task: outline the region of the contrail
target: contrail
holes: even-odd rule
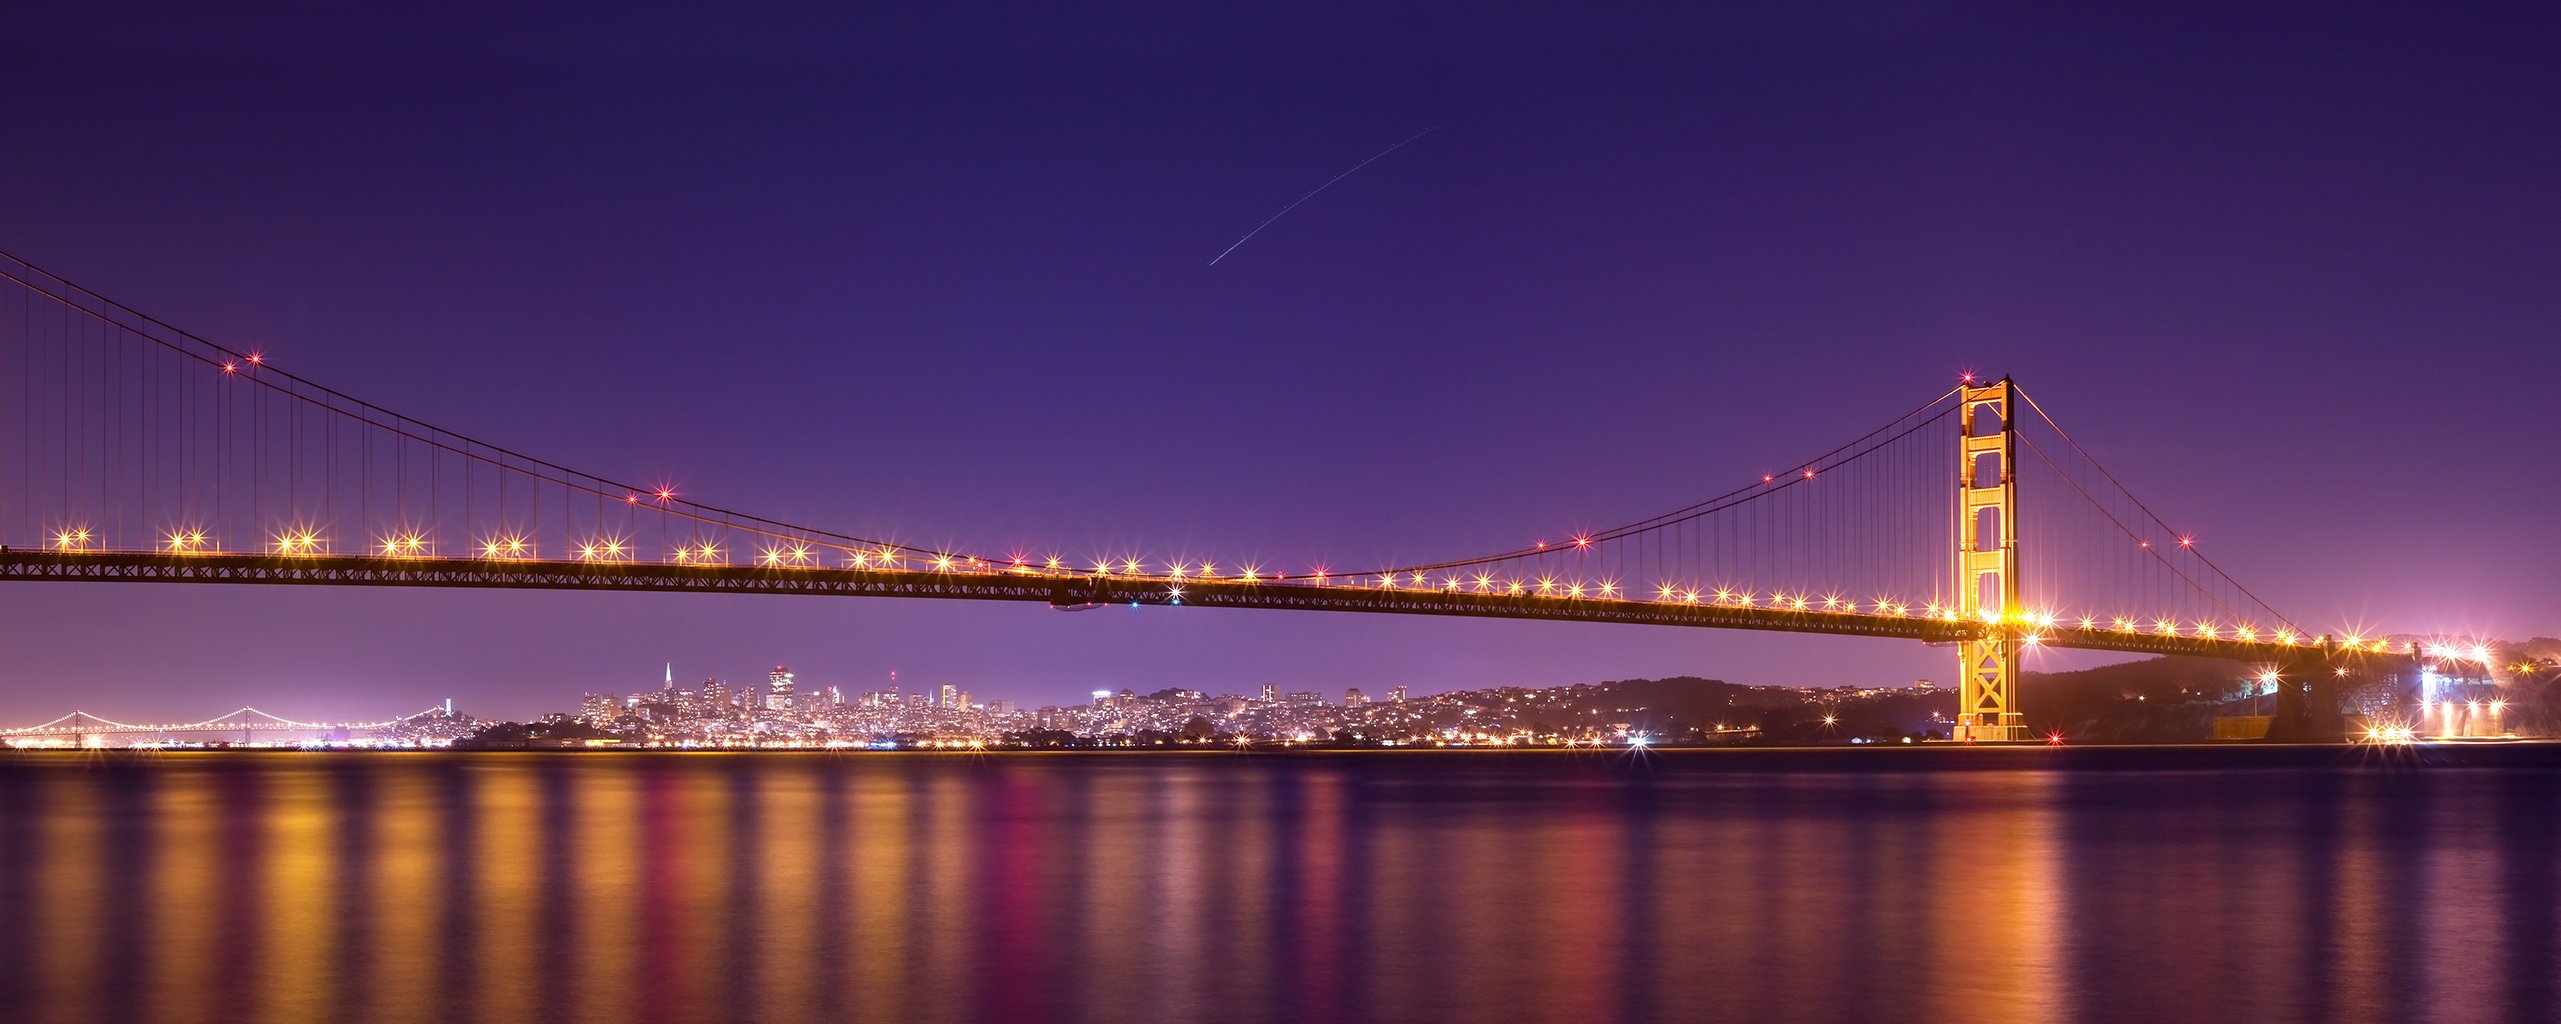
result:
[[[1327,188],[1392,152],[1437,130],[1440,125],[1435,125],[1415,135],[1397,143],[1342,172],[1285,207],[1232,244],[1211,260],[1207,265],[1215,266],[1219,261],[1286,214]]]

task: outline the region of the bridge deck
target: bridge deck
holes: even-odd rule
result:
[[[1172,579],[1003,570],[941,571],[748,565],[715,565],[510,559],[407,558],[97,551],[0,551],[0,580],[99,581],[826,595],[1040,602],[1062,607],[1112,604],[1438,615],[1778,631],[1953,643],[2005,627],[2048,647],[2150,654],[2192,655],[2278,663],[2320,652],[2317,646],[2215,636],[2135,632],[2101,628],[2002,626],[1929,617],[1610,597],[1517,594],[1236,579]]]

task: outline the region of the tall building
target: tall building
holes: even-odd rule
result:
[[[785,666],[778,665],[768,674],[769,690],[766,700],[766,707],[777,710],[789,710],[793,704],[794,676]]]
[[[1260,686],[1260,702],[1266,704],[1276,703],[1280,698],[1280,691],[1278,685],[1273,683],[1265,683]]]
[[[961,691],[958,695],[956,707],[961,710],[968,710],[974,707],[971,695],[966,691]]]
[[[938,706],[945,709],[953,709],[959,707],[958,689],[955,685],[949,683],[940,685]]]
[[[1392,688],[1391,693],[1391,701],[1397,703],[1402,703],[1406,700],[1408,687],[1404,685],[1399,685]]]
[[[716,678],[706,678],[700,688],[700,700],[706,707],[717,708],[733,703],[724,683]]]
[[[580,717],[592,726],[602,726],[620,715],[622,707],[621,700],[611,693],[588,692],[582,696]]]
[[[1358,708],[1367,705],[1369,701],[1365,694],[1359,688],[1348,688],[1346,692],[1343,706],[1347,708]]]

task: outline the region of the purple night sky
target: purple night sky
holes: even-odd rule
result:
[[[2226,5],[2090,12],[1869,2],[1714,15],[1680,5],[1603,21],[1570,4],[1501,14],[1484,5],[1153,5],[1108,13],[902,5],[849,14],[642,3],[554,17],[514,6],[41,6],[0,28],[0,246],[186,328],[382,404],[601,474],[676,483],[701,501],[922,543],[1341,564],[1465,555],[1644,516],[1804,458],[1943,391],[1961,368],[2014,375],[2129,484],[2271,602],[2310,626],[2561,634],[2554,399],[2561,333],[2561,8],[2237,14]],[[1503,621],[758,597],[25,584],[1,588],[0,724],[70,709],[183,718],[251,702],[302,718],[377,717],[452,696],[464,711],[510,717],[571,708],[582,689],[633,689],[791,664],[806,686],[956,683],[983,698],[1070,702],[1092,688],[1539,685],[1680,672],[1775,684],[1951,682],[1951,653],[1901,642]],[[1308,201],[1212,268],[1207,260],[1290,201],[1390,143],[1441,126]]]

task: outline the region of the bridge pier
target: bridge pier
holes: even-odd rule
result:
[[[2274,712],[2266,736],[2267,741],[2300,743],[2341,742],[2345,739],[2343,718],[2338,713],[2335,669],[2327,656],[2315,655],[2287,660],[2276,669]]]
[[[2347,741],[2347,720],[2340,701],[2344,693],[2398,673],[2416,663],[2404,656],[2339,650],[2334,641],[2324,637],[2319,646],[2282,660],[2275,669],[2275,710],[2265,739],[2271,742],[2312,743],[2337,743]]]

